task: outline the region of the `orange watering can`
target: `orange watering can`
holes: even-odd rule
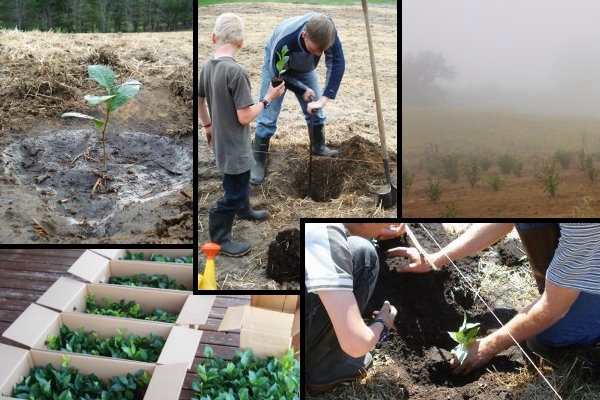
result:
[[[198,290],[217,290],[216,278],[216,274],[215,270],[214,259],[216,255],[220,250],[220,246],[218,244],[210,242],[212,243],[207,243],[201,246],[201,250],[205,253],[207,259],[204,271],[204,275],[198,273]]]

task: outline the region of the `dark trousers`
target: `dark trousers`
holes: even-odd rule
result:
[[[224,192],[223,197],[218,200],[214,212],[224,214],[228,214],[233,213],[243,208],[248,201],[250,190],[250,171],[247,171],[241,174],[235,175],[224,174],[222,185]]]
[[[327,363],[321,363],[325,358],[348,357],[341,348],[338,341],[329,316],[317,294],[305,292],[305,332],[306,370],[309,382],[317,380],[329,371],[321,371],[327,368]],[[362,315],[365,310],[366,306],[373,292],[377,279],[379,268],[379,262],[377,253],[372,243],[365,239],[351,235],[347,240],[352,257],[352,265],[343,266],[353,278],[353,292]]]
[[[516,223],[516,228],[528,258],[530,266],[540,294],[544,293],[545,285],[545,278],[546,272],[552,260],[560,238],[560,228],[558,223]]]

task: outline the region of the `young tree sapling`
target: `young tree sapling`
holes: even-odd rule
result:
[[[109,67],[102,65],[92,65],[88,67],[88,76],[93,79],[101,86],[107,90],[108,94],[104,96],[85,95],[84,97],[90,105],[94,106],[104,103],[106,106],[106,119],[104,120],[86,114],[75,112],[67,112],[62,114],[61,117],[77,117],[91,120],[100,132],[102,137],[103,149],[103,160],[106,171],[106,153],[105,136],[107,127],[111,112],[116,110],[127,102],[137,94],[141,85],[140,81],[130,79],[119,85],[115,83],[115,74]]]
[[[278,72],[278,76],[272,78],[271,83],[273,87],[279,86],[283,81],[280,75],[286,71],[284,68],[289,60],[289,56],[286,55],[288,51],[287,45],[284,45],[279,53],[277,50],[276,52],[278,56],[278,60],[276,63],[276,67]]]
[[[475,342],[475,338],[479,331],[480,323],[467,323],[467,316],[465,311],[463,323],[457,332],[448,332],[451,338],[459,344],[451,350],[451,353],[455,355],[460,363],[461,365],[466,358],[468,354],[468,346]]]

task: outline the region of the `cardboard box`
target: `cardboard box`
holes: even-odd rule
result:
[[[157,274],[166,274],[176,281],[177,284],[182,284],[191,292],[194,286],[193,277],[193,264],[171,264],[165,268],[165,263],[157,262],[126,261],[113,259],[108,259],[92,251],[88,250],[82,254],[68,270],[69,273],[91,283],[107,283],[110,277],[120,277],[143,273],[150,275]]]
[[[172,313],[179,313],[175,325],[194,327],[205,324],[215,299],[215,295],[199,295],[195,296],[182,291],[160,290],[127,286],[86,283],[62,276],[37,300],[38,304],[60,312],[67,312],[86,313],[86,296],[91,293],[95,294],[96,301],[101,301],[102,297],[107,297],[116,302],[122,299],[126,301],[135,300],[140,306],[142,311],[149,312],[156,307]],[[152,321],[152,323],[161,324],[165,323]]]
[[[251,305],[229,307],[226,312],[218,330],[225,331],[240,330],[240,349],[245,350],[251,348],[254,354],[262,358],[270,355],[278,357],[287,353],[293,342],[299,346],[294,350],[299,351],[300,313],[299,295],[253,295],[251,299]]]
[[[69,366],[76,369],[81,373],[86,374],[94,373],[105,382],[112,377],[129,373],[134,373],[140,369],[144,369],[152,376],[143,400],[178,400],[187,371],[186,364],[155,365],[151,364],[105,358],[94,358],[78,355],[71,355]],[[56,352],[37,350],[27,350],[3,344],[0,344],[0,387],[0,399],[15,399],[10,396],[14,387],[27,375],[33,366],[45,366],[49,363],[58,369],[61,365],[63,354]]]
[[[172,257],[181,257],[193,255],[194,253],[193,249],[91,249],[90,251],[94,252],[107,258],[115,260],[122,259],[125,255],[127,250],[132,253],[137,253],[144,252],[144,260],[149,260],[151,254],[155,254],[168,255]],[[132,260],[124,260],[127,261],[134,261]],[[167,263],[170,264],[177,264],[175,263]]]
[[[48,350],[45,343],[49,335],[60,336],[60,326],[65,325],[75,332],[82,328],[86,331],[96,331],[101,338],[116,336],[118,330],[124,330],[124,335],[133,334],[144,337],[149,337],[151,333],[165,338],[165,344],[156,363],[163,364],[185,363],[191,369],[202,335],[201,331],[171,325],[154,323],[147,321],[124,318],[108,317],[88,314],[70,313],[61,314],[36,304],[31,304],[8,328],[3,334],[4,337],[34,350]],[[98,356],[87,355],[91,357],[100,357]]]

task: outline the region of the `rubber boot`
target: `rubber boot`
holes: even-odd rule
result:
[[[266,169],[268,162],[268,157],[269,143],[270,139],[265,139],[255,135],[253,146],[253,153],[256,163],[254,167],[252,167],[251,172],[250,183],[255,185],[260,184],[264,181]]]
[[[270,214],[267,210],[255,210],[251,208],[249,199],[248,198],[243,209],[237,211],[237,216],[241,219],[247,220],[262,221],[268,218]]]
[[[537,284],[539,293],[542,294],[545,288],[545,279],[546,271],[552,260],[559,242],[560,232],[559,224],[548,223],[532,224],[521,224],[517,223],[516,228],[526,252],[533,274]]]
[[[341,151],[337,150],[329,149],[325,144],[324,132],[323,131],[324,125],[316,125],[312,126],[312,133],[310,124],[308,128],[309,133],[312,137],[312,154],[335,158],[339,156],[340,152]]]
[[[220,245],[221,247],[220,253],[233,257],[239,257],[245,255],[251,250],[251,246],[247,243],[237,242],[232,239],[231,234],[235,213],[229,213],[225,214],[221,213],[217,213],[210,209],[209,214],[209,233],[211,241]]]

